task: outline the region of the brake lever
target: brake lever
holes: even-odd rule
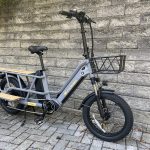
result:
[[[70,18],[72,18],[71,14],[68,13],[70,12],[63,11],[59,11],[59,14],[66,16],[66,18],[72,19]]]

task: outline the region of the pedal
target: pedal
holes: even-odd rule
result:
[[[44,120],[43,116],[38,116],[38,117],[34,119],[35,123],[38,125],[39,125],[43,124],[43,120]]]
[[[43,120],[39,120],[39,121],[35,123],[38,125],[42,125],[44,123]]]

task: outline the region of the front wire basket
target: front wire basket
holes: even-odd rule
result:
[[[93,73],[106,74],[117,74],[121,72],[125,69],[125,65],[126,55],[120,55],[116,56],[102,57],[95,57],[91,59],[91,61]]]

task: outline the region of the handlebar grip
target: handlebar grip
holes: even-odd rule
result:
[[[66,16],[68,18],[77,17],[77,13],[78,14],[76,11],[72,10],[68,11],[70,12],[64,11],[60,11],[59,14]]]
[[[60,11],[59,14],[67,16],[69,15],[69,12],[65,11]]]

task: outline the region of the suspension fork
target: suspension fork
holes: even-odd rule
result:
[[[99,89],[101,89],[98,85],[95,77],[91,77],[93,78],[90,78],[91,82],[93,86],[93,87],[96,97],[98,108],[98,110],[102,118],[104,118],[103,105],[103,100],[101,104],[100,98],[101,90]]]

